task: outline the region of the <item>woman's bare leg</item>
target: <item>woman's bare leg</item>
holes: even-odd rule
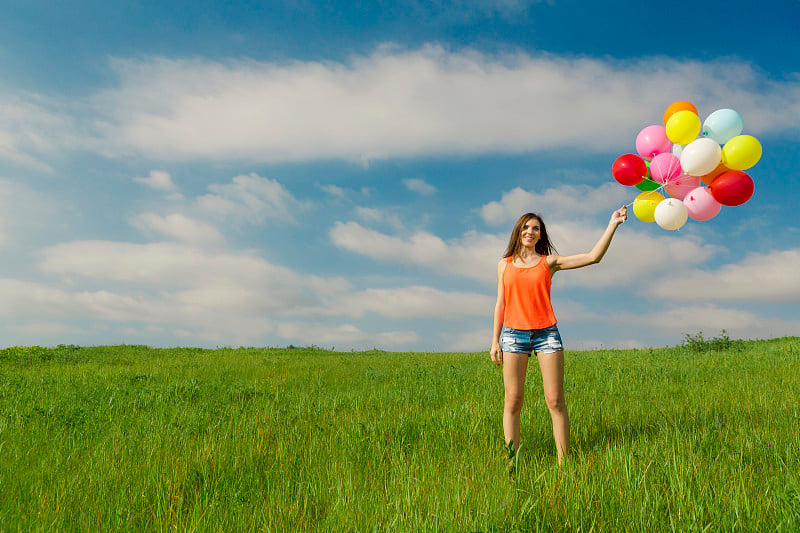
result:
[[[524,397],[524,387],[529,356],[525,353],[503,352],[503,373],[505,393],[505,402],[503,418],[504,435],[506,444],[513,440],[515,449],[519,449],[520,439],[520,414]]]
[[[551,416],[558,460],[560,465],[569,452],[569,420],[564,391],[564,353],[562,349],[556,352],[537,354],[542,376],[545,400]]]

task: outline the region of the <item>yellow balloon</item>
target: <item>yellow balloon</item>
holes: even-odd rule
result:
[[[646,191],[637,196],[633,203],[633,210],[635,216],[644,222],[655,222],[655,215],[654,215],[656,207],[661,201],[665,199],[663,195],[655,191]]]
[[[749,135],[740,135],[731,139],[723,146],[722,153],[722,161],[727,168],[734,170],[744,170],[753,166],[760,160],[762,153],[762,147],[760,143],[756,138]]]
[[[697,114],[689,110],[682,110],[673,114],[668,120],[665,127],[667,136],[673,143],[682,145],[687,144],[696,139],[700,132],[702,127],[701,121]]]

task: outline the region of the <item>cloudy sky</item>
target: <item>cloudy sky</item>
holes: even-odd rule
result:
[[[725,207],[717,217],[670,232],[632,218],[622,226],[602,264],[554,276],[553,301],[567,348],[675,345],[688,333],[767,339],[800,332],[800,227],[797,216],[800,152],[799,2],[673,2],[668,5],[621,2],[478,0],[344,2],[100,1],[63,1],[0,1],[0,345],[143,344],[154,346],[263,346],[312,345],[348,349],[475,351],[489,349],[498,262],[517,216],[531,210],[543,215],[560,254],[586,252],[601,234],[613,209],[631,202],[638,191],[615,183],[609,169],[617,155],[635,151],[635,135],[647,125],[660,123],[666,106],[677,100],[692,100],[702,118],[722,107],[740,111],[747,133],[761,139],[765,155],[749,172],[756,184],[754,197],[741,207]]]

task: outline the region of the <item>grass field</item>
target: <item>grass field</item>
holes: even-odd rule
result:
[[[522,419],[522,450],[516,476],[507,475],[502,438],[502,376],[486,354],[445,354],[369,352],[346,353],[312,349],[152,349],[142,346],[11,348],[0,351],[0,531],[37,530],[266,531],[800,531],[800,338],[719,342],[696,337],[675,348],[567,352],[566,391],[572,426],[572,455],[565,467],[557,468],[549,418],[535,365],[531,367]]]

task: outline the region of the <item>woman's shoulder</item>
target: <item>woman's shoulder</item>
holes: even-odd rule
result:
[[[506,266],[510,263],[511,259],[512,258],[508,258],[504,257],[499,260],[497,266],[498,275],[500,276],[504,273]]]
[[[557,264],[561,256],[560,256],[556,254],[545,255],[546,264],[547,262],[548,267],[551,267]]]

